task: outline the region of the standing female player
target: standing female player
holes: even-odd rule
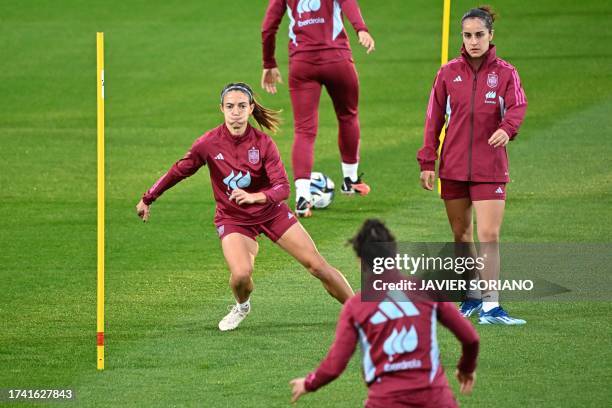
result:
[[[496,49],[492,42],[495,15],[488,6],[469,10],[461,19],[463,43],[460,57],[449,62],[438,71],[430,97],[427,112],[423,146],[419,151],[417,157],[421,170],[420,179],[423,189],[432,190],[435,178],[435,162],[440,141],[438,137],[446,119],[446,135],[440,156],[439,175],[441,182],[441,197],[444,201],[455,242],[464,243],[473,242],[472,207],[476,212],[478,240],[488,247],[486,273],[481,273],[480,279],[499,279],[499,250],[497,246],[505,208],[506,185],[509,181],[507,152],[505,147],[509,141],[514,139],[523,120],[527,105],[526,97],[517,72],[513,66],[496,56]],[[510,317],[499,305],[497,291],[482,291],[484,293],[468,292],[469,299],[461,304],[462,312],[467,317],[480,310],[480,324],[525,324],[524,320]]]
[[[451,408],[457,406],[440,361],[436,330],[437,321],[452,331],[462,344],[462,355],[458,364],[456,374],[462,393],[470,393],[474,384],[476,364],[479,346],[479,337],[469,321],[463,318],[452,303],[438,303],[398,291],[389,291],[381,302],[374,301],[362,302],[360,293],[348,300],[343,307],[337,327],[334,341],[326,357],[317,369],[304,378],[298,378],[291,381],[294,402],[304,393],[314,391],[337,378],[345,368],[355,350],[358,339],[362,347],[363,374],[368,387],[368,397],[365,408],[413,407]],[[393,257],[397,253],[395,239],[383,223],[377,220],[367,220],[351,242],[356,253],[365,269],[368,279],[380,279],[381,275],[371,274],[374,259],[382,255]]]
[[[367,54],[374,50],[374,41],[367,29],[356,0],[270,0],[262,25],[263,63],[262,86],[268,93],[276,93],[276,82],[283,82],[275,58],[275,36],[285,11],[290,19],[289,30],[289,87],[294,119],[294,142],[292,152],[292,164],[296,189],[296,213],[302,217],[311,217],[310,177],[313,165],[314,145],[318,127],[318,109],[321,89],[324,85],[332,100],[339,125],[338,142],[342,161],[343,181],[341,193],[367,195],[371,188],[358,176],[360,132],[358,108],[359,84],[347,35],[343,25],[343,14],[347,16],[358,35],[360,44],[367,48]]]
[[[184,179],[192,175],[202,166],[208,165],[216,206],[215,225],[221,241],[222,250],[230,271],[230,286],[237,303],[219,323],[219,329],[223,331],[235,329],[250,311],[250,295],[253,290],[252,274],[258,249],[256,238],[262,232],[301,263],[309,272],[320,280],[327,291],[342,304],[354,293],[342,274],[327,263],[319,253],[310,237],[284,202],[289,194],[288,180],[275,143],[268,135],[250,126],[248,119],[252,115],[260,126],[275,131],[279,123],[276,112],[264,107],[257,102],[250,87],[243,83],[230,83],[221,92],[221,107],[225,120],[223,124],[207,132],[196,140],[185,156],[180,160],[145,193],[136,208],[139,216],[146,222],[149,217],[151,204],[165,191]]]

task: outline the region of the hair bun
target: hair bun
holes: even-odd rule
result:
[[[492,22],[495,22],[497,15],[497,13],[493,10],[492,6],[488,5],[482,5],[478,7],[478,9],[483,11],[490,15]]]

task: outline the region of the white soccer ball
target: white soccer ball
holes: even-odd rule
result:
[[[312,200],[312,206],[315,208],[320,209],[328,207],[333,202],[335,184],[331,179],[322,173],[318,172],[312,172],[310,180],[310,189]]]

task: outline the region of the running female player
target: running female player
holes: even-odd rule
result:
[[[462,243],[473,242],[472,208],[476,212],[478,240],[488,246],[486,273],[481,272],[481,279],[499,279],[499,252],[498,245],[505,207],[506,185],[509,181],[508,162],[505,145],[516,137],[526,111],[527,101],[516,69],[507,62],[496,56],[496,49],[492,42],[495,15],[488,6],[468,10],[461,19],[463,44],[460,57],[452,60],[438,71],[430,97],[427,112],[423,146],[419,151],[417,157],[421,170],[420,179],[423,189],[432,190],[435,178],[435,162],[440,141],[438,137],[446,119],[446,135],[440,156],[439,175],[441,182],[441,197],[444,201],[455,242]],[[525,324],[524,320],[510,317],[499,304],[498,293],[494,291],[485,291],[481,294],[474,292],[467,293],[470,299],[462,303],[462,313],[467,317],[480,310],[480,324]]]
[[[314,391],[335,379],[342,373],[354,352],[357,342],[361,343],[362,353],[363,375],[368,387],[367,408],[416,407],[448,408],[457,406],[440,360],[436,331],[437,321],[452,331],[462,344],[462,355],[458,364],[456,374],[462,393],[470,393],[474,384],[479,342],[479,337],[469,321],[465,320],[452,303],[438,303],[422,298],[417,299],[410,293],[394,291],[387,293],[382,301],[362,302],[360,294],[356,294],[345,303],[338,322],[334,341],[326,357],[317,369],[303,378],[298,378],[291,381],[294,402],[304,393]],[[356,253],[364,267],[369,266],[364,272],[371,278],[380,279],[380,275],[371,274],[375,258],[387,251],[392,258],[395,253],[395,238],[379,220],[367,220],[351,242]]]
[[[235,329],[250,311],[250,295],[253,290],[252,276],[255,258],[258,252],[257,235],[263,233],[302,264],[309,272],[320,280],[327,291],[342,304],[354,293],[342,274],[327,263],[317,250],[310,236],[297,220],[284,201],[289,196],[289,186],[286,173],[274,142],[268,135],[252,127],[248,121],[251,114],[260,126],[275,131],[279,123],[276,112],[264,107],[257,102],[250,87],[243,83],[230,83],[221,92],[221,109],[225,119],[223,124],[207,132],[196,140],[185,156],[171,167],[143,196],[136,208],[139,216],[146,222],[149,218],[151,204],[165,191],[184,179],[194,174],[201,166],[208,165],[216,204],[215,225],[221,241],[222,250],[230,271],[230,286],[237,303],[219,323],[219,329],[223,331]]]
[[[339,125],[338,142],[342,161],[343,181],[341,191],[346,194],[368,195],[370,187],[358,176],[360,132],[358,108],[359,84],[347,35],[343,25],[343,14],[347,16],[358,35],[360,44],[366,48],[368,54],[374,50],[375,44],[362,17],[356,0],[270,0],[262,25],[263,63],[262,86],[268,93],[276,93],[276,83],[283,82],[274,56],[276,33],[285,11],[289,19],[289,87],[294,119],[294,142],[292,152],[292,164],[296,190],[296,213],[303,217],[311,216],[310,177],[314,159],[314,147],[318,126],[318,111],[321,87],[325,86],[332,100]]]

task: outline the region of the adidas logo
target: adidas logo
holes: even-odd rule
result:
[[[370,318],[370,322],[374,325],[385,323],[389,320],[396,320],[408,316],[415,316],[419,315],[419,311],[403,292],[398,291],[388,292],[387,296],[383,301],[378,304],[378,311]]]
[[[491,91],[487,93],[486,94],[486,99],[495,99],[496,95],[496,92],[495,91]]]
[[[219,153],[218,155],[213,158],[216,160],[224,160],[224,155],[223,157],[222,153]]]
[[[288,212],[288,219],[290,219],[294,217],[294,215],[290,212]]]
[[[495,191],[496,194],[503,194],[504,192],[502,188],[503,187],[498,187]]]
[[[460,75],[459,75],[452,81],[455,82],[462,82],[462,79]]]

